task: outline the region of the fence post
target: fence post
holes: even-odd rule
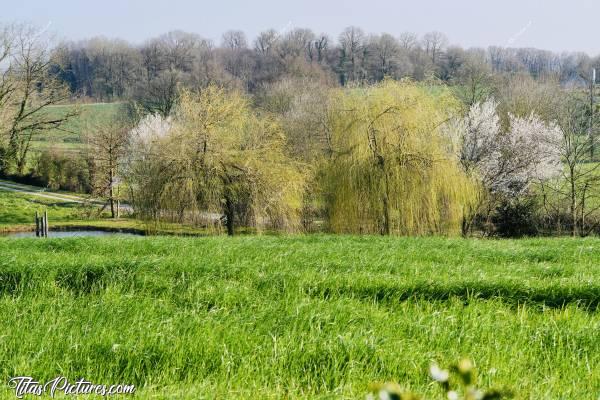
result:
[[[49,231],[48,222],[47,211],[44,211],[44,225],[45,229],[44,233],[44,237],[47,237],[48,235],[48,229]]]
[[[36,211],[35,214],[35,233],[36,237],[39,237],[40,235],[40,224],[38,211]]]

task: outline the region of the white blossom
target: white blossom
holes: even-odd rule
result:
[[[510,115],[510,127],[509,131],[498,136],[496,145],[491,155],[481,166],[488,184],[492,191],[513,195],[517,195],[526,191],[532,182],[549,179],[560,173],[561,167],[560,155],[556,150],[556,145],[561,139],[562,133],[559,127],[554,123],[547,124],[532,113],[529,117],[523,118]]]
[[[164,118],[158,114],[150,114],[141,119],[136,127],[132,129],[131,134],[133,141],[140,147],[147,148],[158,140],[167,136],[172,126],[171,118]]]
[[[493,99],[489,99],[482,103],[477,103],[473,105],[469,111],[468,115],[464,118],[462,127],[464,131],[461,142],[460,157],[462,165],[468,170],[489,159],[491,155],[497,148],[497,139],[500,133],[500,121],[496,112],[497,104]]]
[[[432,364],[430,367],[430,375],[433,380],[437,382],[447,382],[449,378],[449,373],[447,370],[443,370],[439,368],[437,364]]]
[[[532,182],[549,179],[560,173],[561,167],[560,155],[556,150],[563,133],[555,123],[546,123],[534,114],[524,118],[509,115],[510,125],[509,129],[503,133],[496,109],[497,105],[493,99],[489,99],[484,102],[473,105],[466,116],[451,128],[458,140],[458,155],[465,172],[470,175],[477,175],[483,184],[493,192],[509,195],[517,195],[526,191]]]

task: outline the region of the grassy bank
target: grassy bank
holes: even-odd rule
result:
[[[0,188],[0,234],[13,232],[32,231],[34,227],[34,216],[36,211],[40,213],[48,212],[51,230],[100,230],[133,232],[143,234],[178,235],[187,236],[200,236],[208,234],[206,229],[192,226],[173,223],[153,223],[130,218],[111,219],[107,208],[101,214],[99,205],[76,203],[54,198],[43,197],[31,194],[6,191]],[[43,191],[42,195],[75,196],[82,197],[82,195],[62,192]]]
[[[465,355],[475,361],[484,386],[511,387],[519,398],[596,399],[600,393],[600,239],[546,239],[491,241],[451,239],[310,236],[306,237],[163,238],[0,239],[0,358],[1,376],[30,375],[45,381],[59,375],[105,383],[131,383],[141,386],[136,398],[231,398],[233,393],[242,398],[363,398],[370,381],[395,381],[430,398],[440,394],[425,373],[431,360],[446,365]]]
[[[78,203],[62,201],[57,199],[46,198],[38,196],[2,190],[0,187],[0,229],[8,229],[12,226],[32,225],[34,220],[34,215],[36,211],[40,212],[47,211],[53,222],[62,222],[80,220],[85,217],[89,210]]]

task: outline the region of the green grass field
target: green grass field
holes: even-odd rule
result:
[[[26,374],[45,381],[62,374],[73,380],[84,378],[97,383],[126,383],[140,386],[136,399],[289,398],[362,399],[373,381],[394,381],[429,398],[441,398],[439,389],[430,383],[426,370],[433,360],[443,366],[467,356],[475,362],[483,386],[513,388],[518,399],[598,399],[600,389],[600,239],[532,239],[499,241],[432,238],[393,238],[314,235],[291,237],[266,236],[194,238],[165,238],[0,239],[0,372],[3,378]]]
[[[76,109],[80,114],[71,119],[61,127],[61,130],[51,130],[43,134],[36,135],[32,140],[32,148],[35,152],[52,148],[65,152],[73,152],[80,151],[84,145],[83,137],[89,128],[95,126],[105,123],[116,116],[123,107],[123,103],[95,103],[93,104],[67,105],[60,105],[48,107],[48,111],[49,115],[62,115],[66,111]]]

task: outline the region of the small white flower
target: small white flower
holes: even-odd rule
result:
[[[432,364],[430,367],[430,377],[437,382],[447,382],[449,377],[449,372],[445,370],[440,369],[436,364]]]
[[[117,350],[119,349],[121,345],[119,344],[115,344],[117,343],[113,344],[112,349],[113,352],[119,351]]]
[[[457,392],[455,391],[449,391],[447,394],[448,400],[458,400],[459,397]]]
[[[379,399],[382,400],[389,400],[391,399],[389,394],[387,390],[383,389],[379,392]]]

